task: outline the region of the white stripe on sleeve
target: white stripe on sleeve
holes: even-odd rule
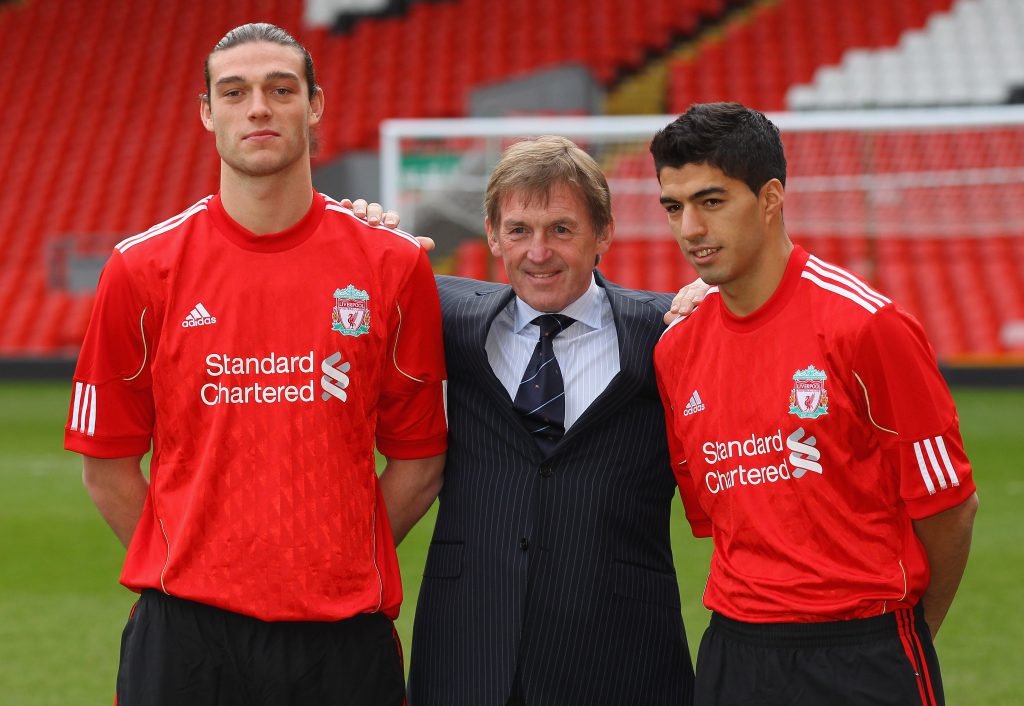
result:
[[[940,486],[943,490],[947,489],[948,485],[946,481],[945,476],[937,460],[931,438],[923,441],[929,460],[934,471]]]
[[[954,487],[959,487],[959,480],[949,457],[943,440],[941,436],[935,438],[936,445],[951,482]]]
[[[80,410],[83,382],[75,382],[75,396],[73,405],[72,416],[71,431],[78,431],[80,412]]]
[[[914,442],[914,449],[919,466],[919,470],[929,493],[931,495],[935,494],[936,490],[929,474],[922,454],[920,442]]]
[[[89,385],[90,393],[90,400],[89,421],[87,435],[90,436],[94,436],[96,419],[96,390],[95,385]]]
[[[87,427],[90,402],[90,389],[91,385],[86,384],[83,388],[82,400],[79,417],[80,421],[79,431],[85,434]]]

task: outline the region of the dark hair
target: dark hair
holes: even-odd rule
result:
[[[756,194],[770,179],[778,179],[784,186],[786,178],[786,159],[778,128],[761,113],[736,103],[716,103],[694,104],[683,114],[655,135],[650,146],[659,180],[662,167],[679,168],[689,164],[707,164],[720,170],[728,177],[742,181]]]
[[[293,48],[300,52],[304,63],[305,75],[310,100],[314,96],[317,88],[312,57],[306,48],[285,30],[268,23],[251,23],[236,27],[228,32],[215,46],[206,59],[204,65],[206,92],[203,99],[208,100],[211,87],[209,65],[210,59],[216,52],[232,48],[243,44],[257,42],[268,42]]]

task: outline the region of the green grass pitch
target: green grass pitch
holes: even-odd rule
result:
[[[68,384],[0,382],[0,694],[4,706],[57,706],[112,703],[121,629],[135,597],[116,583],[123,551],[92,506],[81,484],[79,457],[62,450],[62,428],[68,401]],[[960,593],[936,643],[942,663],[948,703],[976,706],[1024,703],[1019,671],[1024,662],[1024,602],[1019,598],[1024,580],[1024,523],[1020,520],[1024,497],[1024,389],[983,390],[955,389],[967,450],[973,462],[981,501],[970,562]],[[683,612],[693,652],[708,619],[699,601],[707,570],[710,542],[691,538],[677,503],[673,527],[674,550],[681,581]],[[433,520],[432,512],[407,538],[399,550],[407,598],[397,627],[408,651],[417,591]]]

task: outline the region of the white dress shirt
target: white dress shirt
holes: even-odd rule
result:
[[[592,275],[590,287],[582,296],[558,313],[572,317],[576,321],[554,338],[553,347],[565,385],[565,429],[569,429],[601,393],[620,369],[618,342],[610,304],[604,289],[598,286]],[[491,368],[513,400],[539,339],[539,327],[530,322],[544,313],[534,309],[516,296],[495,318],[488,332],[485,346]]]

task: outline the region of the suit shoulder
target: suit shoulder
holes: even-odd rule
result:
[[[439,293],[443,301],[455,301],[469,297],[475,297],[480,295],[493,293],[505,289],[507,285],[448,275],[436,275],[436,280]]]
[[[671,294],[626,288],[613,282],[605,281],[603,285],[610,298],[618,316],[639,324],[646,325],[660,332],[664,327],[663,316],[670,307],[674,295]]]

